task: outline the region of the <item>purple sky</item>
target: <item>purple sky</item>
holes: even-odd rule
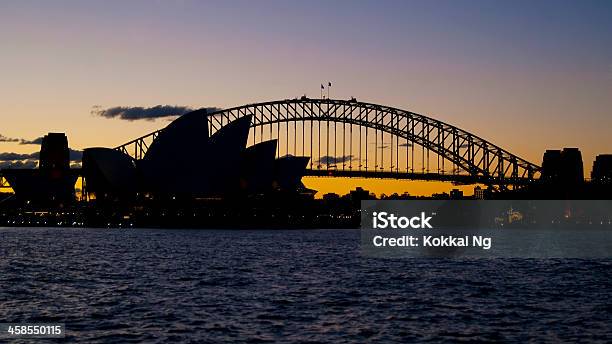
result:
[[[133,122],[91,115],[92,107],[176,105],[191,107],[227,107],[260,101],[289,98],[304,94],[319,96],[319,83],[333,80],[332,98],[356,97],[361,100],[389,105],[425,114],[461,127],[538,164],[545,149],[575,146],[583,150],[586,171],[590,170],[595,154],[612,152],[612,1],[253,1],[4,1],[0,6],[0,112],[4,120],[0,134],[9,137],[33,139],[49,131],[67,132],[72,147],[114,146],[168,124],[166,119]],[[30,152],[34,147],[2,142],[0,151]]]

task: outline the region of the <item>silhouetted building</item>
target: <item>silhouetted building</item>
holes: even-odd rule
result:
[[[336,201],[340,199],[341,198],[338,194],[334,193],[327,193],[323,195],[322,199],[326,201]]]
[[[541,179],[543,182],[555,184],[562,184],[566,186],[583,184],[584,180],[583,162],[580,150],[577,148],[565,148],[562,150],[547,150],[544,154],[542,166],[542,174]]]
[[[603,184],[612,184],[612,154],[602,154],[597,156],[593,164],[591,175],[591,179],[594,183]]]
[[[578,148],[564,148],[562,152],[562,176],[563,180],[570,183],[574,183],[579,184],[584,182],[584,177],[583,162],[581,153]]]
[[[474,189],[474,198],[477,199],[481,200],[485,198],[484,195],[484,191],[480,186],[476,186]]]
[[[70,168],[70,154],[66,135],[62,133],[50,133],[42,138],[39,160],[39,168],[47,170],[61,170]]]
[[[375,199],[375,196],[369,192],[370,191],[364,189],[361,187],[356,187],[356,189],[349,192],[348,197],[353,203],[358,203],[363,200],[368,200]]]
[[[72,202],[75,198],[75,193],[74,186],[78,177],[79,170],[70,170],[70,154],[67,137],[62,133],[50,133],[44,136],[41,145],[38,169],[13,169],[3,170],[3,173],[14,191],[17,198],[23,201],[42,202],[49,202],[54,204]]]
[[[562,161],[561,154],[561,150],[546,150],[543,157],[541,177],[541,181],[552,182],[556,182],[561,179]]]
[[[462,190],[457,189],[453,189],[450,191],[450,195],[449,195],[451,199],[462,199],[464,195]]]

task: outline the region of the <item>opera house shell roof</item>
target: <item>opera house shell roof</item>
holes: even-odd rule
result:
[[[87,192],[94,192],[97,197],[108,194],[117,195],[140,192],[163,196],[185,195],[207,197],[222,197],[237,194],[260,194],[278,190],[297,191],[303,189],[301,179],[304,174],[309,158],[288,156],[276,159],[277,140],[271,140],[262,142],[247,148],[247,143],[252,116],[241,117],[226,125],[209,137],[207,114],[205,110],[197,110],[179,117],[160,132],[150,146],[143,159],[134,161],[131,157],[117,150],[106,148],[88,148],[83,151],[83,174],[85,178]]]
[[[107,148],[89,148],[84,150],[82,160],[83,166],[87,166],[86,175],[86,187],[89,192],[93,192],[97,194],[109,193],[116,194],[135,192],[137,189],[137,174],[135,165],[132,158],[116,150]]]

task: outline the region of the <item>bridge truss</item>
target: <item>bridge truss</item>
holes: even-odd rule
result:
[[[312,99],[304,98],[244,105],[208,114],[210,136],[229,122],[245,116],[252,116],[249,143],[255,144],[270,139],[278,139],[277,156],[290,155],[307,156],[311,157],[308,175],[324,177],[349,177],[382,178],[449,181],[461,184],[482,184],[504,188],[517,188],[534,182],[539,177],[540,167],[521,158],[475,135],[454,126],[426,116],[391,107],[352,100]],[[136,159],[142,159],[151,143],[159,135],[160,130],[129,142],[116,148]]]

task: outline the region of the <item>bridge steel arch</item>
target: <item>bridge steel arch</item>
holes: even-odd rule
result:
[[[434,180],[449,181],[466,184],[479,183],[503,188],[510,187],[515,188],[533,183],[539,176],[541,168],[477,136],[457,127],[423,115],[387,106],[361,102],[355,100],[313,99],[303,98],[244,105],[208,114],[209,130],[211,135],[229,122],[245,116],[252,116],[251,135],[253,144],[266,139],[281,139],[285,133],[285,153],[291,154],[289,131],[293,130],[293,154],[297,156],[300,151],[297,146],[299,135],[302,141],[301,154],[311,156],[311,165],[308,174],[315,176],[334,176]],[[141,159],[151,143],[161,130],[159,130],[129,142],[116,148],[136,159]],[[359,129],[359,165],[353,167],[354,145],[351,141],[348,168],[346,158],[346,138],[354,139],[354,126]],[[337,124],[342,124],[342,159],[337,159]],[[415,170],[415,145],[421,146],[421,171]],[[377,142],[373,151],[368,146],[368,134],[371,130],[375,132],[375,141],[381,138],[380,147]],[[313,135],[319,139],[317,146],[319,159],[314,167]],[[327,140],[323,164],[321,164],[322,128]],[[437,161],[437,170],[432,172],[430,168],[431,152]],[[375,155],[374,169],[368,166],[368,152]],[[310,154],[306,154],[305,143],[306,134],[310,135]],[[334,156],[330,154],[330,141],[332,134],[334,142]],[[390,168],[384,169],[384,158],[389,155]],[[445,164],[452,164],[451,174],[445,172]],[[405,156],[405,170],[398,166]],[[362,135],[364,129],[366,147],[363,150]],[[390,137],[391,143],[385,143],[385,134]],[[319,135],[313,133],[315,122]],[[364,168],[362,157],[364,152],[366,157]],[[330,133],[330,122],[335,126]],[[296,124],[300,123],[301,135]],[[339,169],[336,162],[343,162]],[[410,168],[410,157],[414,163]],[[282,151],[279,144],[278,155]],[[382,155],[382,165],[378,164]],[[347,124],[350,128],[347,136]]]

